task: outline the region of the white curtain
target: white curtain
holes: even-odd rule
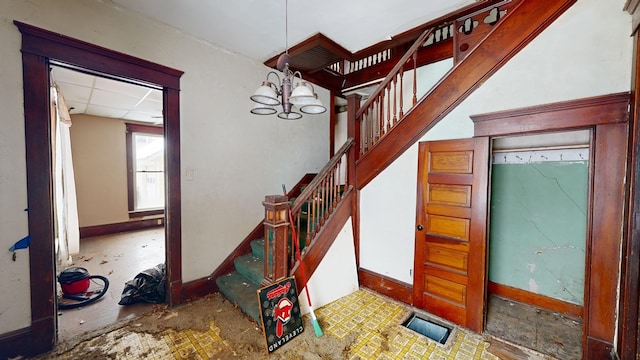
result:
[[[71,147],[70,131],[71,119],[63,97],[56,85],[51,87],[52,110],[54,118],[52,122],[55,127],[54,162],[55,205],[56,237],[56,252],[57,260],[60,265],[70,265],[72,260],[71,255],[79,252],[79,229],[75,183]]]

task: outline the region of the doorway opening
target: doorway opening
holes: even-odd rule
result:
[[[488,304],[486,332],[497,337],[558,358],[579,358],[582,353],[582,319],[584,299],[588,219],[591,130],[570,131],[497,138],[492,140],[488,264]]]
[[[164,220],[167,298],[169,305],[176,305],[182,302],[181,249],[180,149],[180,108],[179,104],[180,78],[183,72],[23,23],[14,21],[22,35],[22,57],[24,92],[28,217],[28,230],[32,240],[29,253],[29,278],[31,294],[31,326],[21,337],[23,343],[29,345],[24,353],[37,354],[50,350],[57,343],[57,314],[55,294],[55,278],[52,161],[47,144],[51,142],[50,85],[49,67],[51,63],[60,63],[72,68],[84,69],[92,73],[102,74],[114,79],[125,79],[129,82],[162,89],[162,93],[166,162],[166,199]]]
[[[101,299],[89,305],[71,309],[61,309],[60,304],[73,305],[78,300],[69,300],[57,281],[58,315],[58,340],[67,342],[78,339],[120,321],[152,310],[152,304],[118,305],[126,283],[141,272],[165,263],[164,224],[165,203],[164,166],[165,160],[161,90],[107,78],[78,69],[70,69],[61,64],[51,64],[50,75],[56,108],[52,115],[52,148],[54,161],[55,225],[56,279],[62,271],[71,267],[81,267],[93,276],[105,276],[110,284]]]

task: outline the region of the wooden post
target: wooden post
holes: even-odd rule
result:
[[[287,197],[282,195],[267,195],[263,204],[265,208],[264,229],[265,230],[264,243],[265,248],[264,255],[264,274],[263,285],[268,285],[288,276],[288,247],[287,243],[289,222],[288,220],[289,202]]]
[[[361,96],[357,94],[347,95],[348,109],[347,107],[348,115],[347,136],[354,139],[354,145],[349,149],[347,157],[347,184],[353,187],[355,194],[352,198],[352,228],[354,239],[354,243],[356,259],[356,266],[359,267],[359,216],[358,211],[359,205],[357,183],[356,162],[359,159],[361,150],[361,134],[360,119],[356,119],[356,115],[360,109],[360,105],[362,100]]]

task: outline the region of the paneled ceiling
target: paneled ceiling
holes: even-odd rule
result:
[[[379,0],[327,0],[321,1],[295,0],[110,0],[114,7],[126,11],[133,11],[178,29],[225,51],[242,55],[263,62],[302,41],[320,33],[352,53],[385,40],[441,16],[472,4],[476,0],[403,0],[399,1]],[[59,86],[73,114],[86,114],[155,123],[162,122],[162,91],[94,76],[55,66],[51,75]]]
[[[51,76],[62,93],[71,115],[82,114],[157,124],[161,124],[163,119],[162,112],[162,91],[141,86],[96,76],[57,66],[52,66]]]

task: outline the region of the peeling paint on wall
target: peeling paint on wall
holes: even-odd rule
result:
[[[489,281],[581,305],[583,301],[585,256],[588,167],[588,157],[588,148],[581,149],[536,151],[494,154],[494,162],[492,170],[491,213],[489,236]]]

